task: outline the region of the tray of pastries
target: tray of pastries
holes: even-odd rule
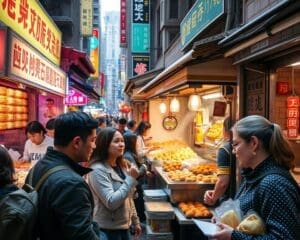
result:
[[[211,218],[212,216],[212,214],[210,210],[203,204],[197,201],[193,202],[181,202],[177,205],[179,209],[186,218]]]

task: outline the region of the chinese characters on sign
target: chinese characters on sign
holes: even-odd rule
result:
[[[198,0],[191,9],[180,24],[180,28],[181,42],[183,48],[187,46],[195,37],[212,23],[219,17],[224,13],[224,0]]]
[[[298,134],[299,124],[299,97],[297,96],[291,96],[287,98],[287,134],[288,138],[297,138]]]
[[[20,40],[16,37],[12,35],[11,46],[10,44],[9,54],[10,58],[9,75],[13,75],[18,77],[22,80],[19,81],[30,82],[30,85],[36,86],[42,89],[46,90],[50,90],[61,95],[65,95],[66,83],[66,75],[60,68],[49,62],[35,50],[26,43]]]
[[[132,52],[137,53],[149,53],[150,47],[150,30],[149,17],[150,9],[149,0],[132,0]]]
[[[92,32],[92,37],[89,38],[90,59],[90,60],[93,65],[95,69],[95,73],[90,75],[92,76],[90,77],[94,77],[98,78],[99,74],[99,30],[98,28],[94,28]]]
[[[65,104],[67,105],[71,105],[75,106],[86,105],[88,101],[88,100],[87,96],[80,92],[74,89],[70,89],[68,94],[65,99]]]
[[[122,46],[126,46],[127,42],[127,37],[126,26],[127,22],[126,13],[126,0],[121,0],[120,3],[120,45]]]
[[[57,65],[61,64],[60,63],[61,37],[61,33],[58,28],[53,21],[48,15],[45,11],[36,0],[5,0],[1,1],[0,8],[0,20],[29,42],[33,46],[36,48],[50,60]]]
[[[246,101],[247,107],[247,113],[248,115],[255,114],[260,115],[264,115],[265,107],[264,108],[265,104],[264,83],[264,79],[262,78],[258,78],[251,80],[249,79],[247,83],[247,103]]]
[[[289,83],[287,82],[282,81],[278,81],[276,84],[276,90],[277,94],[282,95],[288,94],[289,90]]]
[[[80,31],[81,35],[86,36],[90,36],[92,35],[93,19],[93,1],[91,0],[81,0],[80,22]]]
[[[134,76],[138,75],[143,74],[149,70],[150,57],[148,56],[133,56],[132,59],[133,65],[132,63],[133,68],[133,72],[132,75]]]

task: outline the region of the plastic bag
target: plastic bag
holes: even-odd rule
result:
[[[220,222],[224,224],[228,225],[234,229],[236,229],[240,223],[242,218],[242,214],[240,208],[240,204],[239,200],[235,200],[229,199],[226,201],[222,202],[222,204],[213,211],[217,222]]]
[[[248,234],[257,235],[261,235],[265,234],[265,224],[263,220],[261,218],[255,211],[251,210],[249,211],[248,211],[241,223],[238,225],[237,230]]]

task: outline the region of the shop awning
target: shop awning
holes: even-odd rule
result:
[[[86,95],[88,96],[89,101],[95,102],[99,102],[100,96],[95,90],[92,86],[82,81],[77,79],[78,78],[74,76],[76,75],[71,75],[73,76],[70,76],[69,86],[74,88],[80,91]]]
[[[63,46],[61,50],[61,68],[66,72],[68,72],[71,66],[73,65],[77,67],[85,76],[87,78],[90,74],[95,73],[95,70],[89,58],[88,58],[86,53],[76,49],[69,47]]]
[[[215,85],[236,84],[236,68],[232,64],[231,59],[220,59],[209,61],[184,67],[175,73],[162,79],[163,81],[148,84],[136,93],[136,98],[141,98],[148,99],[163,95],[175,91],[182,90],[188,88],[195,88],[200,86],[203,84]],[[151,82],[155,80],[154,78]]]

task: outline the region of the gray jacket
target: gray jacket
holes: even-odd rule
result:
[[[133,200],[133,195],[137,181],[130,176],[126,175],[126,171],[123,171],[126,177],[124,181],[108,164],[96,163],[92,165],[93,171],[88,174],[88,183],[93,194],[95,204],[94,213],[94,220],[99,224],[100,228],[105,229],[129,229],[132,222],[135,225],[139,224],[139,222]]]

